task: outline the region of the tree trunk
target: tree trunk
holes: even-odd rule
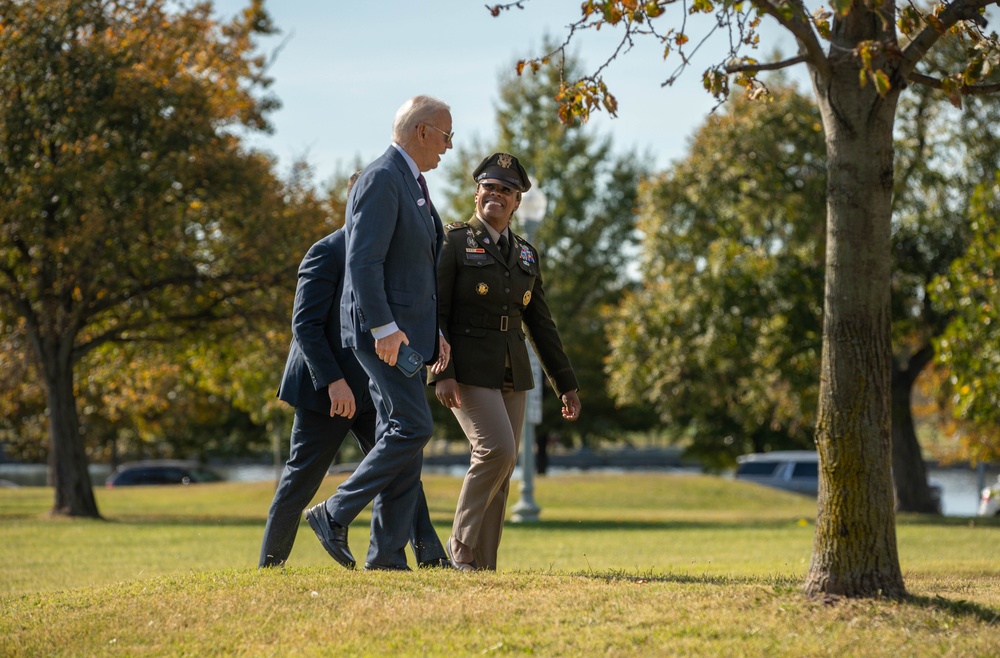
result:
[[[816,439],[820,460],[817,525],[811,562],[805,585],[806,594],[896,598],[906,595],[896,545],[893,487],[891,477],[891,428],[890,385],[891,370],[890,251],[891,196],[893,177],[893,128],[896,95],[880,99],[871,85],[859,86],[857,63],[850,54],[831,59],[833,71],[826,83],[816,80],[815,89],[824,122],[828,154],[827,247],[822,361]]]
[[[927,472],[915,431],[911,405],[912,391],[917,377],[933,356],[933,347],[926,346],[909,358],[905,366],[893,365],[892,376],[892,464],[895,487],[897,511],[936,514],[941,512],[938,499],[932,493],[927,480]]]
[[[100,518],[88,471],[88,463],[79,429],[79,418],[75,400],[73,380],[73,368],[69,358],[58,355],[43,355],[47,393],[50,447],[49,458],[49,482],[55,491],[55,499],[51,514],[58,515]]]

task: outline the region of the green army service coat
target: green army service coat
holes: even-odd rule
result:
[[[438,267],[439,305],[439,325],[451,346],[451,357],[448,367],[441,374],[428,373],[429,383],[454,377],[461,384],[498,389],[503,389],[506,362],[509,353],[515,391],[530,390],[534,385],[525,338],[530,339],[548,378],[559,395],[578,388],[578,382],[565,352],[545,299],[537,250],[522,238],[509,231],[513,239],[509,260],[504,262],[500,251],[478,216],[468,221],[447,225],[444,245]]]

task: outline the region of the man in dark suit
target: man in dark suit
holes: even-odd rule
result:
[[[259,567],[279,566],[286,561],[292,548],[303,510],[316,493],[346,435],[350,430],[366,455],[374,447],[376,435],[376,412],[368,387],[368,377],[350,350],[342,347],[340,308],[346,257],[345,234],[339,229],[313,245],[300,264],[292,320],[293,337],[281,384],[277,396],[295,407],[290,453],[270,508],[259,560]],[[420,490],[410,538],[417,564],[423,567],[448,566],[440,540],[431,523],[426,501]],[[376,543],[382,539],[373,532],[372,541]]]
[[[339,564],[352,569],[356,562],[348,547],[347,527],[368,504],[372,501],[372,535],[383,539],[370,544],[365,569],[408,569],[405,553],[406,535],[418,503],[423,450],[434,428],[424,389],[422,367],[411,377],[396,367],[401,349],[411,349],[436,372],[447,366],[450,348],[438,329],[436,266],[443,240],[441,221],[430,200],[422,172],[435,168],[452,143],[452,118],[447,104],[427,96],[417,96],[405,102],[397,112],[393,126],[393,143],[383,155],[365,168],[350,193],[346,215],[347,270],[341,307],[344,345],[351,348],[372,381],[371,389],[379,419],[380,431],[376,445],[330,499],[306,511],[306,518],[326,550]]]

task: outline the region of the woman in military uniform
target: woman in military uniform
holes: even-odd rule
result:
[[[580,412],[577,381],[545,301],[537,250],[510,230],[510,220],[530,182],[517,158],[502,152],[486,158],[472,174],[477,183],[475,216],[469,221],[449,224],[438,270],[440,326],[452,348],[450,364],[442,373],[428,375],[438,399],[454,413],[471,444],[471,462],[458,501],[453,530],[446,547],[454,567],[462,570],[495,569],[511,476],[516,463],[526,406],[526,393],[534,384],[525,339],[531,340],[547,376],[563,402],[563,418],[576,420]]]

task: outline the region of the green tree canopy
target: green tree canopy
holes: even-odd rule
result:
[[[254,36],[273,29],[258,0],[228,25],[212,19],[210,3],[188,7],[160,0],[107,3],[94,0],[0,1],[0,166],[6,174],[0,181],[0,303],[31,346],[46,392],[55,514],[98,516],[89,483],[76,403],[75,367],[89,354],[110,343],[167,342],[186,338],[210,324],[269,311],[275,285],[287,285],[300,253],[300,218],[288,210],[286,185],[275,176],[273,160],[242,147],[240,131],[268,129],[264,116],[277,102],[256,92],[267,86],[263,58],[254,53]]]
[[[787,85],[772,84],[772,102],[758,104],[744,98],[734,99],[721,113],[711,115],[693,137],[688,156],[642,186],[639,228],[643,236],[640,270],[643,283],[612,312],[608,335],[613,351],[606,367],[613,393],[624,403],[651,403],[666,423],[685,429],[691,455],[716,468],[731,465],[736,455],[778,448],[809,447],[814,426],[822,315],[825,179],[821,122],[816,105]]]

